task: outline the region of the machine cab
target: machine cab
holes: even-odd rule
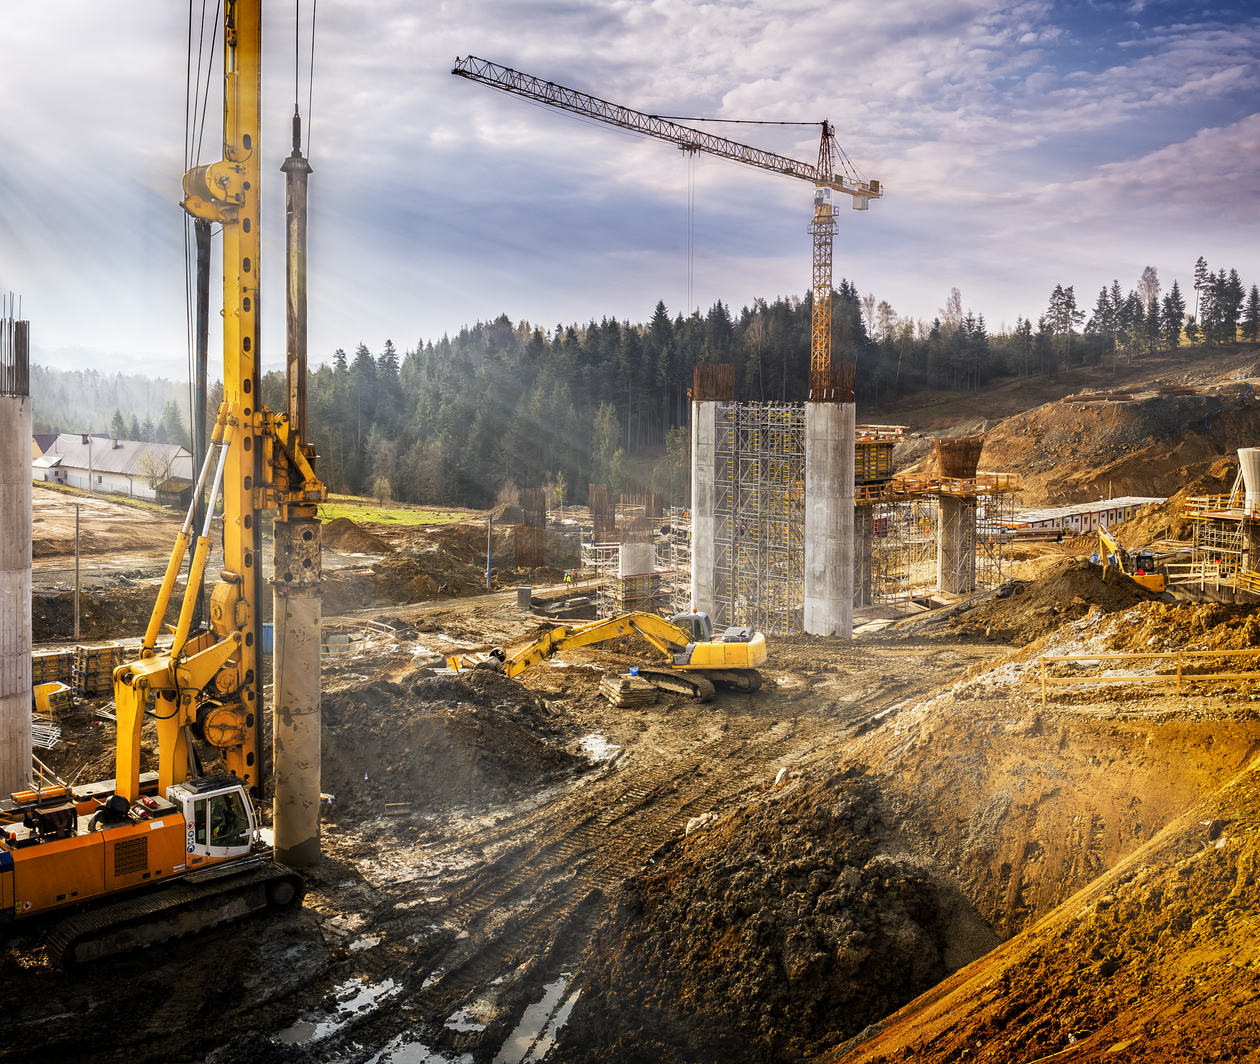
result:
[[[709,641],[712,637],[712,627],[710,619],[706,613],[693,610],[687,613],[680,613],[672,618],[671,623],[688,634],[689,642],[694,643]]]
[[[252,803],[242,782],[232,775],[220,774],[173,785],[168,788],[167,796],[182,812],[186,828],[186,848],[188,864],[191,868],[200,863],[244,855],[253,850],[258,827]]]

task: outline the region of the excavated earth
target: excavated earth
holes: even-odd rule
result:
[[[1234,658],[1195,659],[1178,690],[1167,664],[1090,655],[1253,649],[1260,635],[1253,608],[1158,598],[1083,561],[1093,543],[1047,545],[1022,580],[849,641],[804,636],[771,639],[765,686],[753,695],[722,692],[708,705],[662,696],[655,705],[615,710],[597,692],[601,677],[653,659],[631,643],[577,650],[511,680],[478,671],[449,674],[438,668],[449,651],[520,646],[543,622],[516,609],[514,592],[481,593],[484,526],[431,534],[347,529],[337,594],[395,628],[393,640],[324,664],[323,863],[308,873],[305,905],[66,974],[49,967],[36,925],[12,930],[0,972],[8,992],[0,1059],[19,1061],[416,1064],[544,1061],[1171,1062],[1257,1059],[1260,1019],[1260,685],[1249,675],[1195,683],[1191,672],[1260,672]],[[111,775],[112,728],[83,703],[45,760],[66,777]],[[1107,667],[1139,676],[1138,682],[1041,687],[1043,656],[1085,659],[1047,664],[1048,676],[1070,680]],[[1217,484],[1233,478],[1225,445],[1201,472]],[[1176,513],[1148,512],[1143,537],[1175,528]],[[411,572],[437,586],[412,600],[398,586]],[[380,538],[391,550],[364,551],[360,531]],[[1138,546],[1137,523],[1121,539]]]

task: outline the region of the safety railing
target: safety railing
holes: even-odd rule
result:
[[[1260,657],[1260,649],[1151,652],[1105,652],[1070,655],[1041,655],[1039,660],[1042,706],[1048,702],[1050,688],[1078,685],[1097,685],[1172,686],[1179,696],[1188,685],[1221,681],[1260,681],[1260,670],[1209,672],[1192,671],[1194,663],[1223,659],[1237,659],[1253,661]],[[1169,670],[1150,672],[1113,672],[1104,666],[1104,662],[1124,662],[1132,664],[1138,661],[1163,662],[1170,666]],[[1082,675],[1054,675],[1046,668],[1061,663],[1080,663],[1095,662],[1098,670]]]

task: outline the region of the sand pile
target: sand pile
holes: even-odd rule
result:
[[[897,815],[859,769],[821,780],[801,781],[765,800],[756,801],[676,842],[649,871],[626,884],[609,919],[597,932],[583,962],[581,996],[560,1041],[559,1057],[566,1061],[796,1061],[846,1039],[992,946],[996,940],[964,902],[908,856],[895,856]]]

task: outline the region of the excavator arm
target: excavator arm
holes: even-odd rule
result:
[[[574,627],[562,626],[551,629],[506,660],[503,669],[508,676],[515,677],[530,667],[564,649],[594,644],[637,633],[662,654],[666,661],[672,663],[676,652],[686,651],[687,636],[682,630],[664,619],[647,613],[635,612]]]

